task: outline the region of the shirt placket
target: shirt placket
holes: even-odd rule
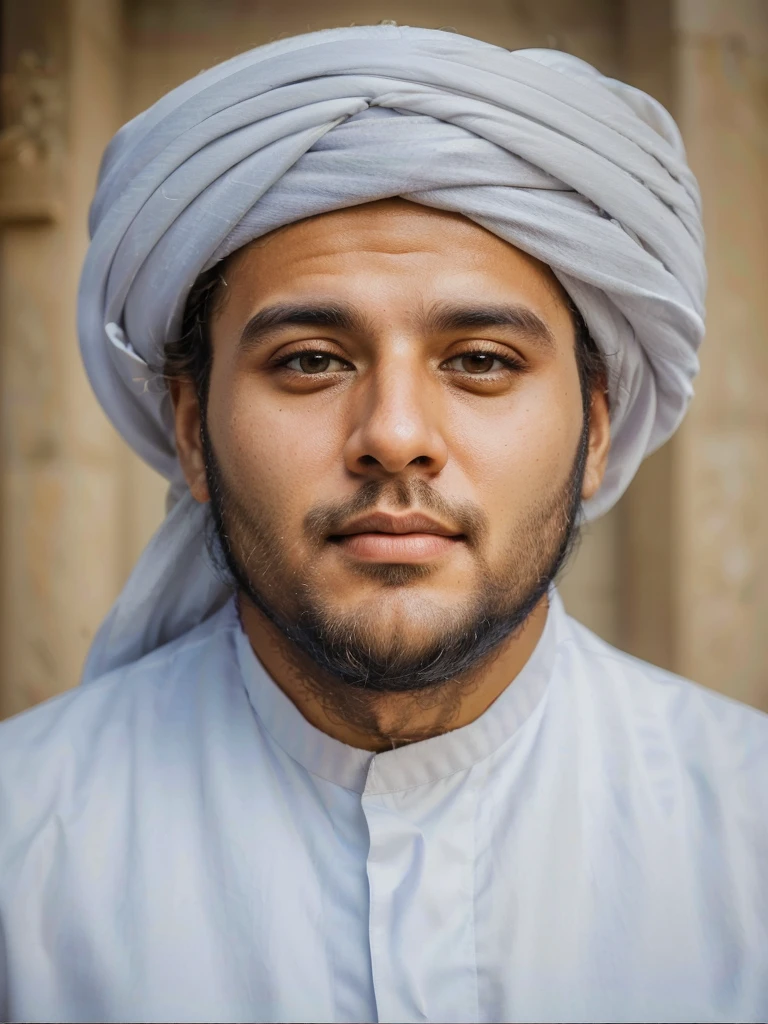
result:
[[[475,819],[469,772],[410,789],[387,791],[386,780],[378,776],[375,757],[370,766],[362,803],[369,831],[367,870],[369,886],[369,936],[374,989],[379,1022],[470,1022],[478,1020],[476,957],[474,933],[474,885]]]

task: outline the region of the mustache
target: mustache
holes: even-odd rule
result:
[[[449,523],[466,538],[468,544],[475,547],[480,546],[487,535],[489,527],[488,518],[483,509],[471,502],[450,501],[421,478],[414,478],[409,480],[401,479],[393,481],[370,480],[363,483],[356,493],[345,499],[316,505],[306,515],[303,523],[305,532],[311,541],[319,546],[330,535],[337,534],[353,519],[385,503],[392,507],[431,513],[441,521]]]

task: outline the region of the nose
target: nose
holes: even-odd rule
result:
[[[353,474],[384,479],[403,472],[409,467],[416,467],[427,477],[435,476],[445,466],[447,459],[447,445],[441,423],[441,404],[438,386],[414,360],[406,356],[372,372],[370,379],[361,386],[352,426],[344,451],[345,464]]]

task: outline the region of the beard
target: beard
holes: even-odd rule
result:
[[[375,508],[385,499],[396,506],[433,514],[457,526],[474,556],[476,585],[459,608],[448,609],[426,599],[412,603],[396,628],[384,629],[380,600],[351,613],[336,613],[322,595],[322,575],[307,558],[299,568],[290,564],[287,545],[280,527],[280,511],[251,495],[247,496],[226,480],[212,444],[204,418],[201,430],[213,530],[210,547],[215,563],[229,576],[229,582],[271,622],[286,642],[283,650],[308,684],[334,705],[342,717],[365,718],[362,713],[352,716],[351,705],[388,694],[408,694],[426,697],[425,707],[438,702],[441,689],[448,698],[448,684],[465,682],[467,688],[476,675],[523,626],[562,569],[576,540],[589,435],[586,415],[568,481],[532,506],[511,533],[504,555],[491,565],[482,553],[489,526],[484,511],[472,503],[449,501],[420,478],[365,482],[353,497],[315,507],[304,517],[304,537],[317,552],[349,520]],[[383,590],[412,591],[435,571],[431,564],[355,564],[352,572],[378,583]]]

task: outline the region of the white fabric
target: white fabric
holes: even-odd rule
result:
[[[657,102],[569,55],[547,50],[508,51],[448,32],[380,26],[341,29],[289,39],[250,51],[188,81],[120,130],[107,151],[91,213],[92,240],[80,285],[79,328],[84,361],[96,393],[115,425],[139,454],[174,483],[174,496],[185,494],[175,454],[169,398],[158,380],[165,342],[177,336],[186,297],[199,272],[266,231],[312,215],[392,195],[463,214],[549,264],[576,303],[609,364],[613,445],[605,481],[584,512],[594,518],[616,502],[644,457],[674,433],[691,396],[701,336],[705,280],[699,194],[673,120]],[[202,546],[201,516],[186,497],[183,512],[162,528],[159,539],[137,567],[130,616],[118,605],[95,645],[85,674],[88,679],[137,658],[195,625],[221,603],[224,594],[204,581],[199,591],[184,566],[198,562]],[[152,579],[152,602],[137,603],[145,575]]]
[[[345,746],[309,725],[256,661],[231,604],[181,640],[135,664],[0,725],[0,1019],[7,1021],[380,1021],[393,1022],[602,1021],[768,1021],[768,718],[619,653],[567,618],[556,596],[543,637],[524,671],[479,720],[452,733],[376,756]]]

